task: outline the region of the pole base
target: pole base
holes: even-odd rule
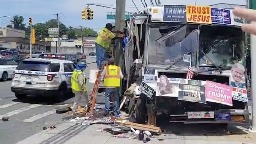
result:
[[[250,128],[249,131],[251,133],[256,133],[256,129],[254,129]]]

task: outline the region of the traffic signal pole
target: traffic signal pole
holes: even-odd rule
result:
[[[32,58],[32,27],[33,29],[32,24],[33,26],[32,22],[32,18],[29,18],[30,32],[30,58]]]
[[[250,36],[250,40],[251,60],[251,89],[252,105],[252,122],[250,131],[252,132],[256,132],[256,57],[254,55],[256,52],[256,36],[251,34]],[[255,9],[256,11],[256,1],[254,0],[249,0],[249,4],[251,9]],[[251,21],[253,22],[250,23],[254,23],[256,26],[256,22]]]

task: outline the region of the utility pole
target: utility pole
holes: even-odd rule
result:
[[[125,26],[125,14],[126,0],[116,0],[116,10],[115,14],[116,12],[115,19],[115,31],[123,31],[123,30]],[[124,60],[120,59],[121,57],[122,59],[123,55],[122,41],[121,42],[119,38],[117,41],[116,39],[114,53],[115,59],[116,64],[120,66],[121,64],[122,66],[122,61]]]
[[[253,56],[256,52],[256,36],[254,35],[250,35],[250,47],[251,53],[250,51],[251,55],[251,89],[252,105],[252,123],[250,131],[252,132],[256,132],[256,64],[254,64],[256,60],[256,57],[254,56]],[[254,0],[249,0],[249,4],[251,9],[255,9],[256,11],[256,1]],[[255,24],[256,24],[256,22],[250,22]]]
[[[58,39],[57,44],[58,48],[57,48],[56,52],[60,52],[60,24],[59,17],[59,13],[57,13],[53,15],[56,15],[57,24],[58,32]]]
[[[84,46],[83,39],[84,41],[83,36],[83,28],[84,27],[80,26],[82,34],[81,35],[82,42],[81,49],[81,53],[85,54],[84,53]]]
[[[30,58],[32,58],[32,31],[33,27],[31,26],[33,26],[33,22],[32,18],[29,18],[30,32]]]

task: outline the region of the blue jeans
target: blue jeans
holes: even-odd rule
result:
[[[102,63],[107,60],[106,51],[106,49],[98,44],[96,43],[95,42],[96,50],[96,56],[97,68],[100,69],[102,68]]]
[[[105,111],[107,114],[110,110],[110,96],[113,95],[114,97],[114,107],[113,112],[114,110],[114,115],[117,116],[120,114],[119,107],[119,88],[106,88],[105,93]]]

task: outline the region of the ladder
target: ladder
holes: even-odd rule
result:
[[[102,70],[99,70],[97,74],[97,78],[94,84],[93,89],[92,91],[90,101],[91,99],[91,106],[89,108],[89,113],[92,114],[93,114],[94,108],[96,104],[96,99],[99,87],[100,81],[99,80],[101,76],[102,71],[106,65],[107,64],[104,64],[101,69]]]

